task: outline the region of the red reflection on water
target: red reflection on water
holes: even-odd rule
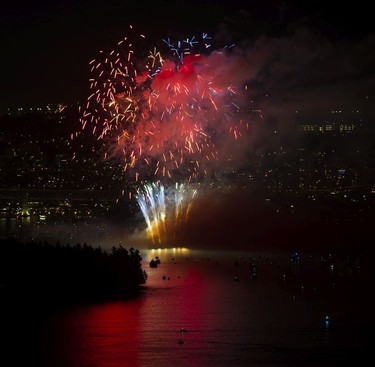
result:
[[[198,332],[207,328],[209,322],[207,315],[212,305],[211,299],[212,293],[212,269],[216,265],[205,261],[196,261],[190,257],[179,258],[175,256],[177,261],[167,261],[163,257],[161,265],[148,271],[149,276],[148,283],[150,287],[142,309],[143,320],[140,324],[143,345],[152,345],[157,349],[165,350],[166,348],[172,353],[176,352],[174,347],[180,350],[179,345],[180,338],[184,343],[184,349],[192,346]],[[147,365],[149,358],[145,349],[142,355],[143,365]],[[180,332],[183,328],[187,332]]]
[[[67,366],[71,367],[94,366],[130,366],[135,367],[139,366],[139,349],[140,337],[138,332],[139,328],[140,313],[143,301],[140,299],[95,305],[90,307],[80,307],[73,310],[68,310],[58,317],[53,317],[53,321],[47,322],[45,327],[44,340],[45,364],[49,366]]]

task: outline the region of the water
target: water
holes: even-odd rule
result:
[[[373,346],[372,329],[374,325],[373,306],[365,276],[337,264],[335,269],[320,265],[318,258],[310,258],[302,265],[290,265],[290,258],[278,255],[232,252],[202,251],[185,249],[143,250],[144,266],[149,276],[146,289],[138,299],[66,307],[48,312],[48,307],[33,306],[35,300],[29,300],[6,314],[2,313],[3,335],[8,341],[12,357],[0,366],[15,366],[26,365],[73,367],[113,367],[128,366],[137,367],[194,366],[198,367],[219,366],[342,366],[350,364],[358,365]],[[147,266],[154,256],[160,256],[161,263],[156,269]],[[258,272],[255,279],[250,276],[249,265],[255,262]],[[239,281],[233,281],[236,275]]]

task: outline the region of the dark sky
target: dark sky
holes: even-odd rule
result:
[[[88,63],[102,49],[108,49],[124,36],[129,23],[135,25],[151,40],[158,40],[167,36],[190,36],[203,31],[240,42],[258,63],[256,70],[262,69],[262,79],[258,74],[254,76],[263,94],[268,89],[277,93],[285,92],[279,86],[285,82],[290,91],[307,86],[310,99],[321,92],[311,88],[311,84],[325,86],[325,100],[333,92],[332,87],[344,82],[342,89],[356,88],[356,96],[361,98],[372,91],[374,51],[373,16],[366,1],[344,2],[327,9],[327,2],[274,1],[205,0],[105,1],[89,0],[63,1],[56,2],[7,2],[2,7],[0,16],[1,32],[0,38],[1,56],[0,80],[1,84],[0,107],[36,105],[59,102],[73,102],[84,98],[88,87]],[[360,78],[362,82],[357,86],[353,81]],[[263,76],[267,68],[267,77]],[[329,74],[323,78],[322,73]]]

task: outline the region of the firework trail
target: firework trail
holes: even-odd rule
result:
[[[192,202],[198,190],[183,184],[176,183],[174,187],[166,190],[160,182],[158,183],[146,183],[138,192],[136,197],[147,225],[147,230],[153,244],[161,245],[170,244],[174,244],[178,241],[182,241],[184,225],[187,221],[190,213]]]
[[[125,171],[137,181],[168,179],[178,180],[185,179],[191,182],[201,178],[219,157],[216,141],[221,134],[232,135],[236,140],[249,125],[248,117],[243,109],[245,88],[244,82],[233,77],[239,64],[233,61],[233,55],[229,55],[230,47],[225,47],[218,51],[212,51],[211,40],[207,34],[178,41],[163,39],[161,49],[166,49],[165,56],[155,47],[146,53],[145,36],[136,34],[131,27],[131,35],[126,37],[118,43],[116,48],[90,62],[91,72],[90,83],[91,93],[87,100],[86,106],[81,109],[81,123],[82,131],[89,130],[103,146],[105,157],[120,156]]]

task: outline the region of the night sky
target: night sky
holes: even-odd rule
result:
[[[0,18],[1,26],[0,42],[2,55],[0,74],[1,86],[0,107],[33,106],[49,103],[64,102],[68,103],[84,100],[87,94],[89,61],[97,56],[99,50],[108,50],[125,35],[129,23],[135,26],[150,39],[150,45],[167,36],[184,38],[202,32],[208,32],[221,41],[234,41],[247,53],[254,66],[253,81],[257,88],[254,93],[263,96],[267,94],[275,97],[271,106],[275,113],[279,113],[280,101],[284,107],[302,106],[317,98],[325,102],[337,99],[337,104],[349,101],[356,103],[372,96],[374,91],[374,34],[372,14],[366,2],[346,2],[327,8],[327,2],[311,2],[307,4],[296,1],[238,1],[189,0],[173,1],[162,0],[148,1],[91,1],[80,0],[72,2],[68,1],[50,2],[41,1],[24,3],[8,2],[2,6]],[[326,107],[335,108],[334,103],[328,103]]]

